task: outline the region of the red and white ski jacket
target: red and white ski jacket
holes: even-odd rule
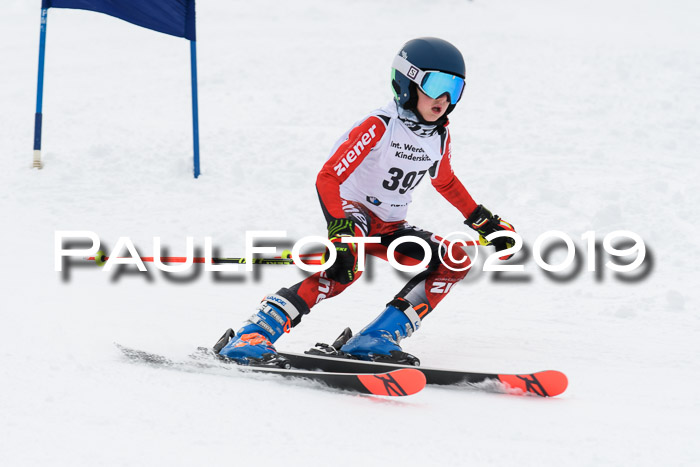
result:
[[[438,192],[461,212],[466,219],[476,207],[476,203],[453,172],[450,161],[451,155],[451,141],[447,126],[435,126],[419,125],[405,118],[403,113],[400,118],[396,103],[392,102],[386,106],[372,112],[337,141],[330,156],[318,175],[316,185],[326,218],[345,218],[340,198],[361,203],[386,223],[405,219],[414,189],[427,175]]]

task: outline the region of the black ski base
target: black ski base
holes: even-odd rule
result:
[[[315,347],[301,354],[279,352],[279,356],[286,361],[294,368],[325,371],[361,373],[383,372],[416,367],[421,364],[418,358],[408,353],[396,351],[386,356],[379,355],[374,357],[372,361],[361,360],[352,355],[345,353],[341,349],[352,336],[351,328],[345,328],[332,345],[317,342]],[[544,397],[554,396],[562,393],[568,385],[567,377],[561,372],[550,370],[526,374],[504,374],[471,372],[433,368],[419,367],[426,379],[426,384],[437,385],[467,385],[486,390],[514,390],[515,392],[528,393]]]

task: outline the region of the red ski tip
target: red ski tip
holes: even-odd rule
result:
[[[507,385],[508,387],[517,389],[545,397],[551,397],[556,396],[564,392],[568,385],[568,379],[562,372],[551,370],[531,374],[521,375],[498,375],[500,381]]]
[[[360,381],[372,394],[386,396],[405,396],[415,394],[424,388],[426,384],[426,377],[422,372],[416,369],[406,368],[380,374],[362,374],[357,376]]]

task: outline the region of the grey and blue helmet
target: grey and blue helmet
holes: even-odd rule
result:
[[[392,66],[392,85],[394,92],[394,99],[402,107],[408,109],[415,108],[417,97],[416,88],[420,88],[428,96],[436,99],[447,93],[450,103],[447,113],[451,111],[462,96],[465,82],[465,66],[463,57],[459,50],[449,42],[438,38],[425,37],[411,40],[404,45],[395,57]]]

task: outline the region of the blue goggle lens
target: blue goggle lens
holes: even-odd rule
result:
[[[456,104],[459,100],[462,94],[465,84],[465,80],[457,76],[442,72],[432,71],[426,73],[421,85],[421,88],[425,94],[434,99],[438,98],[448,92],[451,104]]]

